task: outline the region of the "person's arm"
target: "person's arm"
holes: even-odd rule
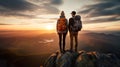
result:
[[[71,23],[69,18],[69,23],[68,26],[70,32],[70,27]]]
[[[69,27],[68,20],[66,18],[66,22],[67,30],[65,31],[68,31]]]
[[[56,28],[57,33],[58,31],[58,21],[57,19]]]
[[[73,19],[71,17],[69,20],[69,30],[70,32],[73,25]]]
[[[82,24],[81,15],[80,17],[80,22],[81,28],[82,30]]]

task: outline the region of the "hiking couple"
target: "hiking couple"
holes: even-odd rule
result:
[[[72,16],[69,20],[69,24],[65,16],[65,14],[63,10],[60,15],[60,17],[57,21],[57,25],[56,25],[58,36],[59,34],[59,44],[60,52],[63,53],[65,52],[65,41],[68,30],[70,34],[70,51],[73,51],[73,39],[75,42],[75,51],[77,51],[78,41],[78,32],[81,31],[82,25],[81,18],[78,14],[77,16],[75,11],[72,11],[71,14]]]

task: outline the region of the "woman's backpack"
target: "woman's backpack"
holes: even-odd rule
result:
[[[58,18],[57,29],[59,31],[65,31],[67,29],[67,25],[66,20],[65,18],[60,18],[59,20]]]

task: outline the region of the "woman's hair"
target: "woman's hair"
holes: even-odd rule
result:
[[[60,18],[64,18],[65,16],[65,15],[64,11],[61,11]]]
[[[61,16],[65,16],[64,11],[61,11]]]

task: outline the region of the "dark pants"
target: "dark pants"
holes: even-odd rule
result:
[[[73,42],[75,39],[75,51],[77,51],[78,41],[78,32],[70,32],[70,50],[73,50]]]
[[[66,33],[58,33],[59,37],[59,43],[60,51],[63,52],[65,51],[65,45]]]

